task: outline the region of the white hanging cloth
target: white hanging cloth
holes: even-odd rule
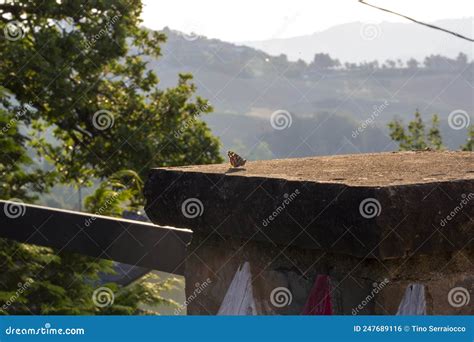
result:
[[[423,284],[410,284],[406,289],[403,299],[399,305],[398,310],[396,315],[426,315],[426,307],[425,292],[425,288]]]
[[[218,315],[257,315],[257,311],[252,286],[252,279],[249,262],[245,262],[236,272],[232,281],[228,289],[218,312]]]

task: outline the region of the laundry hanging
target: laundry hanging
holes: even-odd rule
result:
[[[333,313],[331,297],[330,286],[330,280],[329,276],[325,275],[318,275],[312,288],[310,294],[302,311],[302,315],[332,315]]]
[[[236,272],[232,281],[228,289],[218,312],[218,315],[257,315],[256,303],[255,302],[252,284],[252,277],[249,263],[245,262]]]
[[[423,284],[409,284],[405,291],[405,293],[400,304],[396,315],[426,315],[426,307],[425,292],[425,288]]]

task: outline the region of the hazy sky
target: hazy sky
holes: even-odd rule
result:
[[[308,34],[326,29],[332,26],[344,23],[357,21],[375,23],[384,21],[401,22],[407,22],[405,19],[386,13],[359,3],[355,0],[227,0],[169,0],[165,1],[149,0],[144,0],[144,8],[143,15],[144,25],[153,29],[160,29],[166,26],[188,33],[193,32],[212,38],[217,38],[228,41],[263,40],[273,38],[282,38]],[[474,0],[368,0],[368,2],[397,11],[423,21],[432,21],[440,19],[457,18],[465,17],[474,15]]]

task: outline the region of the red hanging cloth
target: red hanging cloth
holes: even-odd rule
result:
[[[305,315],[333,315],[331,296],[330,289],[330,280],[329,276],[325,275],[317,275],[315,282],[305,305],[302,314]]]

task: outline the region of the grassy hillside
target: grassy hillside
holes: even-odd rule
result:
[[[410,67],[399,61],[352,63],[328,68],[315,63],[291,62],[284,56],[271,56],[259,50],[203,37],[186,37],[178,32],[165,29],[169,41],[163,46],[163,58],[150,61],[150,67],[156,70],[161,80],[161,88],[173,85],[179,72],[189,72],[194,75],[199,94],[211,100],[216,113],[204,118],[223,142],[223,150],[238,146],[245,155],[255,155],[253,149],[258,147],[261,141],[267,144],[272,156],[276,158],[323,154],[368,152],[395,149],[388,136],[386,124],[395,117],[409,121],[417,107],[427,121],[435,113],[440,115],[442,132],[449,148],[456,149],[466,138],[466,130],[451,130],[447,124],[448,114],[458,108],[472,114],[474,106],[472,98],[473,63],[462,59],[451,59],[435,55]],[[277,110],[287,110],[293,118],[294,126],[284,132],[272,130],[269,120],[271,113]],[[386,101],[389,102],[366,130],[355,139],[351,137],[351,131],[373,115],[374,110]],[[297,146],[303,141],[306,147]]]

